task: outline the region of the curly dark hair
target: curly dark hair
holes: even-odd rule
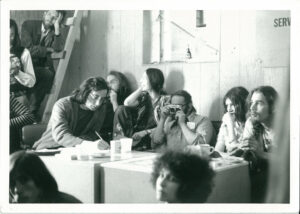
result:
[[[116,77],[119,81],[119,90],[117,92],[117,100],[119,105],[123,105],[124,104],[124,100],[128,97],[131,92],[131,90],[129,82],[127,78],[123,73],[117,71],[111,70],[108,75],[112,75]]]
[[[238,86],[240,87],[234,87],[229,90],[225,95],[223,99],[224,113],[227,113],[226,100],[229,99],[235,107],[235,116],[238,122],[245,122],[246,120],[247,107],[246,104],[247,97],[249,93],[244,87]]]
[[[43,162],[37,155],[32,152],[19,151],[14,153],[10,156],[10,189],[13,191],[17,181],[23,184],[32,179],[34,183],[41,191],[41,195],[40,202],[46,202],[47,198],[51,198],[53,195],[57,194],[58,190],[57,182],[51,174]]]
[[[105,80],[101,77],[91,77],[86,80],[80,85],[79,89],[75,89],[72,93],[71,96],[71,100],[77,102],[81,104],[83,104],[85,103],[87,98],[91,91],[107,90],[109,89],[107,84]]]
[[[164,76],[161,70],[156,68],[148,68],[146,71],[147,76],[149,80],[152,90],[153,90],[158,93],[161,94],[163,90],[164,80]]]
[[[170,170],[173,176],[177,178],[179,182],[179,188],[177,192],[177,198],[180,203],[202,203],[206,201],[213,188],[213,180],[215,173],[209,165],[209,161],[198,155],[187,151],[167,150],[158,157],[154,163],[154,167],[151,176],[151,181],[154,188],[160,173],[163,168]]]

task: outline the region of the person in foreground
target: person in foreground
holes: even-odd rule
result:
[[[215,174],[209,165],[209,161],[206,159],[194,153],[178,151],[179,150],[167,150],[156,159],[151,177],[152,184],[155,187],[157,200],[169,203],[205,203],[213,188],[213,179]]]
[[[110,89],[109,94],[111,103],[112,103],[114,111],[118,108],[119,105],[124,105],[124,102],[131,92],[131,91],[128,79],[126,77],[123,73],[116,71],[110,71],[110,72],[107,77],[107,82]]]
[[[35,154],[31,152],[20,151],[13,153],[10,157],[10,176],[9,174],[10,182],[9,186],[10,192],[10,203],[80,203],[82,202],[73,196],[59,191],[57,183],[55,179],[51,174],[41,159]]]
[[[54,148],[63,146],[64,147],[71,147],[79,144],[97,141],[99,149],[108,149],[109,145],[105,140],[109,140],[109,132],[112,132],[113,120],[113,109],[111,104],[108,100],[108,87],[105,80],[100,77],[91,77],[83,82],[78,89],[74,90],[71,95],[60,99],[54,104],[51,116],[46,130],[42,136],[33,146],[34,149]],[[104,140],[100,140],[96,132],[100,134]]]
[[[218,136],[216,145],[214,150],[221,152],[232,152],[239,144],[241,140],[243,132],[246,119],[247,108],[246,105],[246,100],[249,93],[244,87],[234,87],[229,90],[224,97],[223,102],[225,112],[222,119],[222,122]]]
[[[208,118],[197,114],[195,108],[193,107],[191,95],[187,92],[183,90],[180,90],[171,95],[171,105],[166,105],[161,107],[161,113],[160,119],[156,128],[152,134],[152,148],[158,148],[164,146],[184,149],[185,147],[189,145],[210,144],[215,137],[215,133],[211,122]]]

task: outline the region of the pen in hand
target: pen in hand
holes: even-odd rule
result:
[[[95,134],[100,138],[98,139],[102,141],[103,140],[99,133],[96,131],[95,130]]]
[[[100,135],[96,130],[95,133],[99,138],[100,142],[100,144],[98,144],[98,148],[101,149],[109,149],[109,147],[110,147],[108,143],[104,141]]]

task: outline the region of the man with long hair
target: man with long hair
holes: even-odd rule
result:
[[[108,87],[106,81],[100,77],[91,77],[83,82],[78,89],[74,90],[71,95],[60,99],[55,103],[46,131],[42,136],[33,146],[34,149],[52,148],[59,147],[71,147],[85,142],[87,143],[97,141],[99,149],[105,149],[109,148],[109,144],[105,141],[109,141],[109,132],[112,132],[113,120],[113,110],[108,98]],[[104,140],[100,140],[96,133],[100,133]]]

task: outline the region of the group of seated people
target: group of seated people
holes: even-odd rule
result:
[[[33,144],[33,149],[38,149],[65,147],[72,147],[82,143],[97,142],[100,149],[110,149],[110,140],[128,137],[133,139],[133,150],[142,151],[146,150],[162,152],[161,156],[156,162],[152,176],[152,180],[157,192],[157,198],[163,201],[179,203],[205,202],[212,188],[212,179],[214,174],[205,157],[187,151],[186,147],[207,144],[215,147],[215,151],[228,153],[235,156],[243,157],[251,163],[251,168],[255,174],[262,175],[260,172],[266,172],[268,157],[274,145],[274,136],[273,123],[276,110],[275,105],[278,98],[277,92],[270,86],[262,86],[254,89],[249,93],[244,87],[235,87],[229,90],[224,97],[223,102],[225,111],[217,138],[215,130],[211,122],[207,117],[197,114],[193,104],[191,95],[186,90],[179,90],[168,96],[163,90],[164,78],[162,71],[155,68],[148,68],[143,75],[138,88],[131,93],[129,82],[123,73],[111,71],[108,75],[106,80],[101,77],[91,77],[86,80],[68,96],[58,100],[53,107],[52,114],[46,129],[41,138]],[[199,185],[201,191],[190,187],[195,193],[182,193],[185,197],[176,195],[176,199],[167,197],[162,189],[165,184],[169,182],[175,192],[181,192],[181,184],[186,179],[186,183],[193,183]],[[263,174],[263,178],[259,178],[252,184],[253,188],[254,199],[258,199],[265,184],[267,174]],[[205,188],[197,183],[197,175],[205,184]],[[192,168],[199,167],[199,176]],[[190,175],[196,179],[188,178],[182,174]],[[204,178],[200,171],[206,170]],[[102,139],[101,141],[96,133],[100,133]],[[180,160],[188,162],[180,164]],[[199,195],[195,198],[193,194]],[[195,166],[190,168],[186,166]]]
[[[21,31],[21,35],[19,35],[18,27],[16,23],[13,19],[10,19],[10,104],[10,117],[14,122],[11,121],[11,129],[13,134],[10,135],[11,146],[10,149],[11,152],[19,150],[20,133],[19,128],[23,126],[40,120],[39,110],[42,102],[47,94],[51,89],[54,80],[55,72],[51,55],[54,52],[62,51],[64,46],[64,39],[61,32],[64,27],[62,24],[63,19],[66,14],[65,11],[50,10],[43,13],[42,20],[27,20],[22,24]]]
[[[243,87],[234,87],[227,92],[223,99],[224,111],[221,127],[217,133],[208,117],[197,114],[190,93],[184,90],[180,90],[168,95],[164,90],[164,76],[162,71],[156,68],[148,68],[144,73],[136,90],[132,92],[129,82],[123,73],[111,70],[106,79],[99,77],[91,77],[86,80],[68,96],[60,99],[54,104],[51,116],[46,129],[41,138],[33,144],[32,148],[37,150],[47,148],[71,147],[84,143],[94,142],[98,143],[100,149],[109,149],[110,141],[126,137],[133,139],[132,150],[143,151],[148,150],[163,151],[167,149],[173,150],[164,153],[157,159],[152,176],[152,180],[157,192],[157,198],[163,201],[179,203],[190,202],[204,202],[212,189],[212,178],[214,174],[205,158],[187,152],[186,147],[207,144],[215,147],[215,151],[245,158],[249,162],[254,173],[266,172],[268,159],[274,145],[274,120],[278,95],[275,89],[270,86],[263,86],[253,89],[250,93]],[[28,169],[17,163],[29,164],[31,159],[40,162],[34,154],[23,152],[13,153],[21,149],[20,138],[21,128],[25,125],[34,123],[36,114],[42,101],[51,88],[55,72],[49,53],[61,50],[60,24],[64,14],[59,11],[48,11],[44,13],[43,20],[36,23],[32,21],[25,22],[22,26],[22,37],[20,41],[16,23],[11,19],[10,24],[10,51],[11,55],[10,82],[10,150],[12,160],[10,177],[13,190],[25,188],[24,184],[36,187],[36,191],[31,194],[43,195],[43,197],[29,196],[37,199],[33,202],[57,202],[53,198],[61,198],[63,194],[58,191],[56,182],[49,173],[43,163],[39,163],[41,168],[45,168],[43,175],[35,175]],[[53,184],[50,190],[46,190],[51,195],[44,195],[43,184],[38,183],[34,176],[46,176],[44,180]],[[173,194],[169,195],[161,189],[168,184]],[[255,183],[253,192],[260,192],[261,187]],[[63,195],[75,203],[79,200]],[[204,183],[199,183],[199,189],[195,188],[200,178]],[[25,196],[17,200],[22,203],[27,198]],[[27,171],[31,175],[22,174],[22,170]],[[98,132],[103,139],[99,140]],[[185,183],[193,183],[190,187]],[[181,161],[171,162],[176,159]],[[200,171],[195,170],[198,166]],[[257,194],[254,198],[258,199]]]

